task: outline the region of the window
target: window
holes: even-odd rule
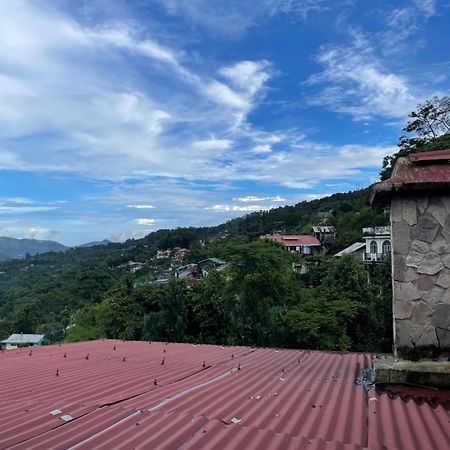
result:
[[[382,245],[383,253],[390,253],[391,251],[391,245],[390,241],[386,240],[387,241],[384,241]]]
[[[376,241],[372,241],[370,244],[370,253],[372,254],[376,254],[377,252],[377,243]]]

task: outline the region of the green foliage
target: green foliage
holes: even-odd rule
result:
[[[185,332],[187,327],[187,316],[186,287],[182,284],[175,281],[175,279],[171,279],[169,283],[162,292],[159,304],[160,308],[158,312],[152,312],[146,317],[145,324],[146,333],[145,335],[146,339],[155,340],[163,340],[173,342],[182,342],[186,340]]]
[[[285,315],[288,329],[294,340],[296,347],[329,350],[346,350],[350,349],[352,342],[347,332],[349,322],[354,319],[357,313],[363,307],[359,302],[348,300],[340,290],[330,289],[322,289],[316,293],[306,292],[302,301]]]
[[[20,306],[14,313],[11,320],[11,329],[12,333],[27,333],[32,334],[36,332],[36,329],[42,320],[43,318],[39,302],[35,301],[29,301]]]
[[[447,95],[441,98],[435,97],[417,106],[416,110],[409,114],[410,120],[403,130],[407,133],[413,133],[413,138],[406,135],[401,136],[398,146],[400,150],[392,155],[386,156],[383,161],[382,169],[380,173],[381,180],[385,180],[390,177],[397,161],[401,157],[414,153],[442,150],[450,148],[450,99]]]
[[[190,315],[188,334],[192,336],[197,335],[202,343],[215,343],[226,344],[230,331],[231,303],[229,293],[227,289],[226,276],[224,272],[211,271],[205,280],[200,284],[194,287],[192,293],[188,297],[188,303]]]

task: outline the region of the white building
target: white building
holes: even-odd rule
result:
[[[382,263],[391,252],[391,230],[389,226],[382,226],[380,227],[375,227],[363,228],[363,237],[365,240],[366,247],[363,260],[368,263]]]

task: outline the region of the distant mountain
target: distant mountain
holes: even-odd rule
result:
[[[82,248],[98,246],[104,246],[109,244],[113,242],[107,239],[103,239],[105,240],[97,241],[95,241],[89,242],[75,247],[80,247]]]
[[[27,253],[33,255],[54,251],[64,251],[69,248],[55,241],[30,239],[17,239],[9,237],[0,237],[0,260],[13,259],[20,259],[25,257]]]

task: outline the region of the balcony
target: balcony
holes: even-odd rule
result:
[[[382,236],[390,237],[391,231],[390,226],[380,226],[378,227],[371,227],[363,228],[362,231],[363,237],[367,237],[371,236],[374,237],[384,237]]]
[[[364,253],[363,256],[363,261],[369,263],[380,263],[384,261],[389,257],[390,253]]]

